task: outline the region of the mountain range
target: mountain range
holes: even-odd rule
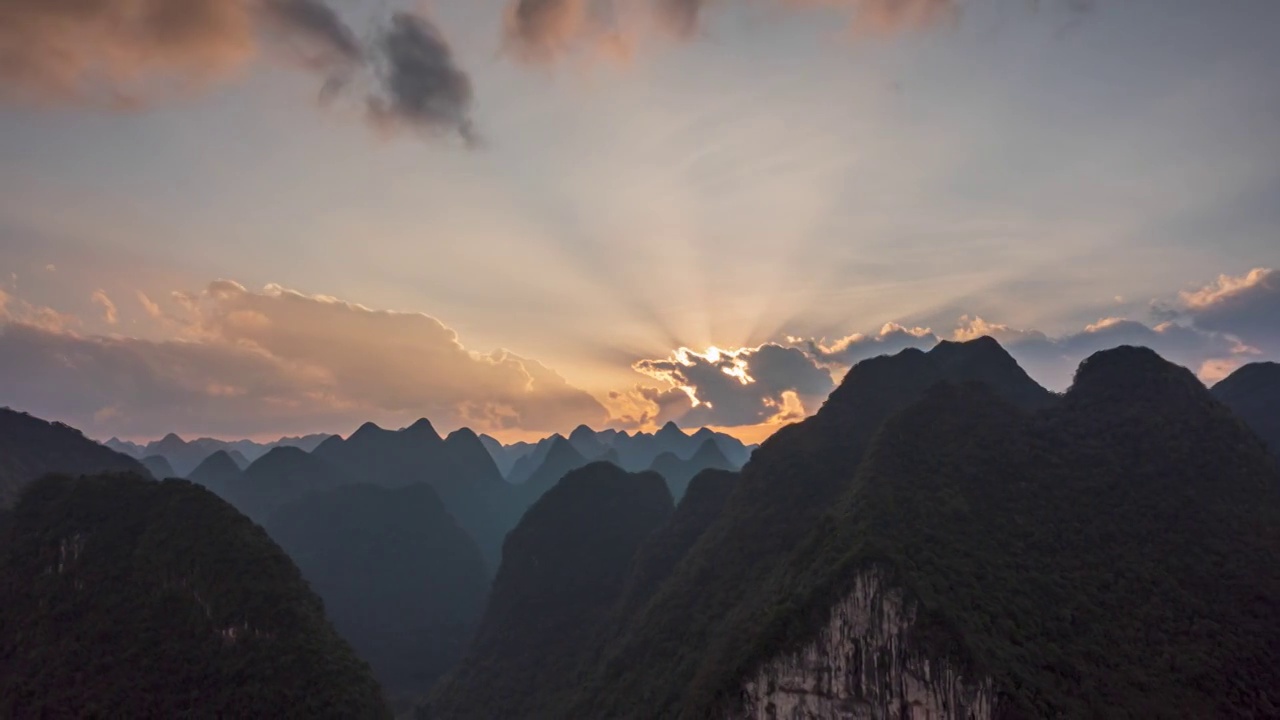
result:
[[[619,590],[575,596],[609,605],[589,640],[578,635],[528,683],[520,628],[508,617],[421,709],[420,717],[507,717],[515,697],[524,718],[795,718],[928,716],[950,718],[1139,716],[1269,717],[1280,708],[1280,471],[1259,437],[1187,371],[1143,349],[1122,348],[1097,354],[1082,364],[1071,389],[1060,397],[1041,388],[991,339],[866,360],[853,368],[817,415],[774,434],[738,475],[700,475],[670,519],[607,571],[626,573]],[[526,534],[551,535],[586,518],[543,520],[531,512],[520,524]],[[533,574],[512,572],[508,596],[537,595],[540,581]],[[573,506],[585,516],[603,512],[581,492]],[[566,534],[559,541],[590,547],[593,538]]]
[[[0,716],[64,716],[109,707],[136,716],[181,715],[188,706],[323,717],[386,717],[388,697],[428,718],[792,718],[929,716],[948,718],[1095,717],[1271,717],[1280,714],[1280,437],[1280,365],[1245,365],[1211,389],[1145,348],[1116,348],[1088,358],[1065,395],[1042,389],[993,339],[987,338],[864,360],[849,371],[818,413],[751,449],[706,429],[688,435],[672,424],[650,435],[585,429],[509,447],[464,429],[442,438],[426,419],[398,431],[367,424],[348,437],[327,436],[310,451],[284,443],[249,458],[227,442],[186,469],[191,482],[152,480],[180,472],[167,455],[124,456],[67,427],[8,410],[0,412]]]

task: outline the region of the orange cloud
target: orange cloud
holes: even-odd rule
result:
[[[157,90],[182,90],[233,73],[254,53],[253,22],[249,5],[239,0],[107,0],[6,0],[0,7],[0,91],[24,99],[49,102],[80,101],[111,106],[134,105]]]
[[[2,297],[5,324],[0,325],[0,395],[15,405],[94,430],[93,413],[106,406],[121,410],[108,431],[143,436],[184,429],[188,432],[245,434],[331,430],[372,419],[391,424],[427,415],[444,427],[469,424],[479,430],[565,431],[584,421],[601,426],[609,417],[602,404],[541,363],[503,350],[480,354],[463,346],[454,330],[425,314],[375,310],[329,297],[309,295],[273,285],[256,292],[230,281],[217,281],[198,293],[180,293],[173,298],[178,310],[169,315],[153,302],[175,338],[164,342],[76,335],[6,295]]]

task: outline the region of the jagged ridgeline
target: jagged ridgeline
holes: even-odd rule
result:
[[[985,339],[869,360],[854,368],[816,416],[779,432],[759,449],[739,477],[692,485],[678,512],[638,548],[611,609],[592,637],[552,634],[521,646],[494,640],[544,626],[539,613],[507,613],[438,698],[470,698],[480,705],[434,704],[434,717],[748,718],[782,720],[831,718],[1280,717],[1280,471],[1256,435],[1189,372],[1144,349],[1124,348],[1097,354],[1082,364],[1071,391],[1058,397],[1037,386],[993,340]],[[550,560],[549,548],[498,574],[506,597],[520,597],[538,582],[530,569]],[[536,679],[512,691],[512,657],[537,669]],[[564,603],[584,577],[565,575],[557,585]],[[587,528],[574,545],[591,545],[595,530]]]
[[[0,527],[0,716],[15,718],[62,717],[176,718],[181,717],[223,717],[390,718],[389,710],[370,671],[331,627],[322,605],[288,557],[257,526],[211,492],[185,481],[152,482],[130,474],[81,477],[48,476],[32,484]]]

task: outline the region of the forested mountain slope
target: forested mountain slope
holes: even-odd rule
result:
[[[424,713],[426,717],[452,720],[550,717],[562,702],[563,680],[582,666],[606,626],[641,543],[672,516],[673,504],[664,480],[654,473],[629,474],[609,463],[595,463],[570,473],[536,503],[507,538],[500,568],[476,640],[461,665],[440,684]]]
[[[490,576],[476,543],[447,512],[433,489],[423,483],[394,489],[361,484],[310,495],[275,510],[265,528],[298,565],[308,583],[323,600],[336,629],[371,666],[383,686],[392,694],[420,696],[461,657],[477,627],[488,592]]]
[[[222,717],[390,718],[390,712],[369,669],[334,632],[320,603],[287,556],[258,527],[213,493],[183,480],[156,482],[128,474],[79,478],[49,476],[31,485],[4,525],[0,553],[0,717],[117,717],[140,718]]]
[[[27,484],[49,473],[60,473],[74,476],[107,472],[131,472],[150,477],[149,471],[138,461],[114,451],[85,437],[80,431],[60,423],[45,421],[22,412],[0,407],[0,509],[11,507]]]

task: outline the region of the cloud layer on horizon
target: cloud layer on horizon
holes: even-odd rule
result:
[[[1210,385],[1242,365],[1261,359],[1280,359],[1280,271],[1259,268],[1239,276],[1224,276],[1197,290],[1180,293],[1175,305],[1154,305],[1154,324],[1123,318],[1104,318],[1073,333],[1053,338],[1037,330],[1020,329],[974,316],[963,316],[950,332],[937,333],[930,329],[886,322],[876,334],[855,333],[831,342],[811,338],[787,337],[787,347],[773,343],[733,352],[715,351],[701,354],[682,348],[667,358],[640,360],[633,366],[639,372],[665,384],[663,388],[641,387],[611,394],[609,401],[623,426],[646,426],[672,420],[693,426],[705,424],[729,427],[789,422],[816,411],[832,385],[819,380],[820,369],[840,374],[863,360],[912,348],[926,351],[944,340],[964,341],[987,335],[997,339],[1033,378],[1052,390],[1063,391],[1069,386],[1079,363],[1095,352],[1125,345],[1143,345],[1195,372]],[[792,351],[786,362],[761,362],[788,349]]]
[[[116,336],[82,336],[50,309],[33,308],[6,295],[0,297],[0,393],[5,404],[71,423],[90,432],[154,437],[176,429],[202,434],[253,435],[282,428],[303,431],[352,427],[371,418],[393,423],[427,415],[444,426],[468,425],[480,430],[557,431],[584,421],[602,425],[608,417],[603,405],[542,364],[501,350],[482,355],[465,349],[454,331],[428,315],[373,310],[325,296],[310,296],[273,285],[255,293],[231,281],[217,281],[200,293],[175,293],[165,308],[143,295],[138,299],[145,312],[166,325],[173,339],[154,341]]]
[[[833,342],[792,337],[750,348],[699,352],[681,347],[665,357],[636,359],[631,367],[648,381],[593,397],[542,363],[501,350],[482,355],[464,348],[454,331],[428,314],[374,310],[331,297],[310,295],[273,285],[256,292],[224,279],[196,293],[177,292],[159,301],[139,292],[133,314],[164,330],[165,340],[84,334],[82,319],[28,303],[0,289],[0,402],[81,427],[90,433],[153,437],[169,432],[240,436],[341,430],[371,419],[392,426],[425,415],[444,427],[467,425],[481,431],[563,432],[579,423],[646,431],[673,420],[686,427],[767,428],[795,421],[815,412],[835,385],[834,377],[863,359],[913,348],[927,350],[943,340],[963,341],[986,335],[996,338],[1033,378],[1055,391],[1066,389],[1078,364],[1094,352],[1122,345],[1144,345],[1193,370],[1209,384],[1250,361],[1280,358],[1280,272],[1261,268],[1236,276],[1227,275],[1151,307],[1155,322],[1109,317],[1057,338],[967,315],[949,333],[886,322],[877,333],[848,335]],[[108,328],[118,328],[123,311],[100,289],[90,299]]]

